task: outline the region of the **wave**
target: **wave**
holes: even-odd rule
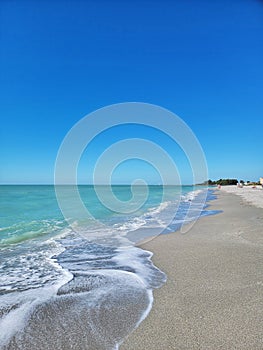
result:
[[[152,289],[159,287],[165,282],[167,276],[158,269],[151,262],[152,253],[143,250],[135,247],[117,248],[88,242],[82,238],[72,235],[60,239],[57,254],[52,258],[53,266],[60,274],[52,283],[42,284],[42,287],[35,285],[35,288],[20,289],[2,296],[0,306],[0,312],[3,316],[0,322],[0,327],[9,327],[10,331],[0,336],[0,343],[3,349],[10,349],[15,345],[15,349],[47,349],[54,348],[58,349],[78,347],[83,349],[92,339],[92,348],[98,348],[93,344],[97,344],[99,349],[118,348],[118,344],[148,315],[153,301]],[[42,255],[38,261],[37,256],[33,256],[38,265],[44,260]],[[64,347],[63,342],[68,333],[70,337]],[[27,272],[23,271],[23,278],[27,279]],[[10,322],[12,318],[16,320],[10,328]],[[104,335],[101,340],[101,328]],[[110,341],[105,345],[105,338]],[[50,324],[52,324],[52,332],[50,332]],[[112,324],[112,319],[117,320]],[[80,331],[82,336],[78,336]]]
[[[15,244],[21,243],[25,241],[43,237],[48,237],[48,235],[54,235],[59,233],[65,229],[65,222],[53,219],[51,220],[40,220],[38,221],[34,220],[27,222],[23,221],[6,227],[1,227],[0,242],[0,248]]]

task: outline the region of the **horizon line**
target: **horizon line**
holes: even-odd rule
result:
[[[63,184],[45,183],[47,184],[39,183],[0,183],[0,186],[55,186],[53,187],[60,186],[139,186],[146,186],[143,184],[131,184],[127,183],[105,184],[91,184],[93,183],[85,184]],[[147,184],[145,185],[152,186],[191,186],[204,185],[202,184]]]

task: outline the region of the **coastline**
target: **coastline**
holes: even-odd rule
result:
[[[154,253],[153,263],[167,274],[167,283],[161,288],[154,291],[154,302],[153,307],[149,315],[144,321],[124,342],[120,347],[121,350],[152,349],[249,349],[258,350],[263,348],[262,324],[263,318],[262,314],[263,306],[262,294],[263,284],[262,268],[263,264],[263,237],[262,233],[263,219],[263,213],[261,209],[244,202],[240,197],[221,191],[216,191],[217,199],[210,202],[209,209],[224,211],[216,215],[208,216],[199,219],[187,234],[183,235],[179,232],[159,236],[153,240],[139,246]]]

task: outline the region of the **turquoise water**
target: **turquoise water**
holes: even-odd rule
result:
[[[53,235],[54,236],[67,227],[67,223],[64,218],[61,212],[58,204],[53,186],[26,186],[16,186],[0,186],[0,246],[22,242],[24,240]],[[93,186],[79,186],[81,198],[95,219],[111,226],[115,224],[129,222],[132,224],[132,220],[147,212],[147,210],[158,207],[162,202],[163,186],[149,186],[149,195],[146,202],[136,211],[128,215],[123,215],[110,210],[103,205],[98,198]],[[113,186],[113,192],[120,201],[126,202],[130,200],[132,196],[130,186]],[[191,186],[177,187],[170,187],[170,198],[165,199],[171,201],[175,201],[179,199],[180,195],[185,195],[195,189]],[[65,196],[70,190],[65,186]],[[88,230],[89,221],[85,227]],[[136,222],[132,228],[136,228]]]
[[[74,316],[70,314],[61,316],[62,324],[57,326],[61,331],[61,344],[58,333],[52,341],[52,334],[42,334],[43,340],[37,331],[32,328],[33,320],[41,320],[40,311],[43,305],[52,311],[61,302],[66,302],[66,295],[70,295],[70,300],[75,299],[77,309],[80,295],[85,299],[81,301],[81,308],[85,307],[85,313],[98,311],[106,301],[109,309],[115,310],[117,301],[122,303],[121,312],[129,312],[128,307],[132,295],[137,305],[137,316],[127,328],[127,334],[138,325],[149,312],[152,302],[152,289],[159,287],[165,282],[167,276],[151,263],[152,254],[134,246],[134,242],[163,233],[167,233],[177,230],[185,223],[196,219],[200,216],[214,214],[206,209],[206,190],[200,187],[196,188],[190,186],[176,187],[148,186],[148,198],[144,201],[146,188],[138,186],[134,189],[129,186],[113,186],[111,190],[106,186],[100,186],[99,191],[106,203],[100,201],[93,186],[80,186],[79,191],[81,199],[91,215],[90,217],[81,217],[71,201],[71,186],[61,187],[62,195],[70,205],[70,218],[65,219],[61,212],[53,186],[0,186],[0,329],[9,331],[0,332],[0,347],[4,349],[37,349],[41,344],[41,349],[54,349],[53,341],[57,342],[56,349],[68,349],[62,343],[65,322]],[[69,338],[68,348],[74,348],[81,338],[73,335]],[[118,210],[104,205],[111,202],[113,194],[120,205]],[[111,336],[112,342],[111,348],[118,348],[120,336]],[[55,321],[49,310],[44,321],[51,324]],[[91,320],[87,322],[86,333],[92,325],[92,334],[96,334]],[[141,305],[136,302],[136,297],[144,300]],[[99,340],[95,336],[92,345]],[[108,332],[113,332],[112,324]],[[210,191],[207,196],[212,199]],[[69,309],[63,306],[62,310]],[[100,343],[99,348],[104,349]],[[98,323],[98,329],[102,326]],[[10,317],[12,321],[10,328]]]

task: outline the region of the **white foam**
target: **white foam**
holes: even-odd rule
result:
[[[26,290],[22,292],[16,292],[8,294],[2,295],[1,298],[0,308],[3,310],[15,306],[15,308],[4,315],[0,320],[0,329],[5,331],[0,333],[0,347],[5,346],[9,341],[16,333],[24,328],[25,324],[31,313],[37,305],[42,303],[48,300],[54,296],[59,288],[63,285],[71,280],[73,276],[69,271],[63,270],[63,274],[56,284],[36,289],[32,289]]]
[[[117,250],[118,254],[117,254],[111,259],[114,261],[120,266],[128,266],[132,268],[137,276],[144,284],[146,288],[155,288],[159,287],[166,282],[166,275],[157,268],[153,266],[151,260],[153,253],[134,247],[122,247]]]
[[[31,248],[27,247],[22,248],[16,247],[8,250],[2,251],[2,254],[0,266],[0,290],[4,291],[11,290],[13,291],[18,290],[26,290],[29,288],[38,288],[47,283],[51,284],[55,283],[62,273],[61,268],[51,257],[62,252],[64,249],[61,245],[53,240],[49,240],[48,242],[40,243]]]
[[[186,201],[193,200],[200,194],[204,192],[204,190],[199,189],[197,190],[191,191],[186,194],[181,196],[181,200],[182,199]]]

